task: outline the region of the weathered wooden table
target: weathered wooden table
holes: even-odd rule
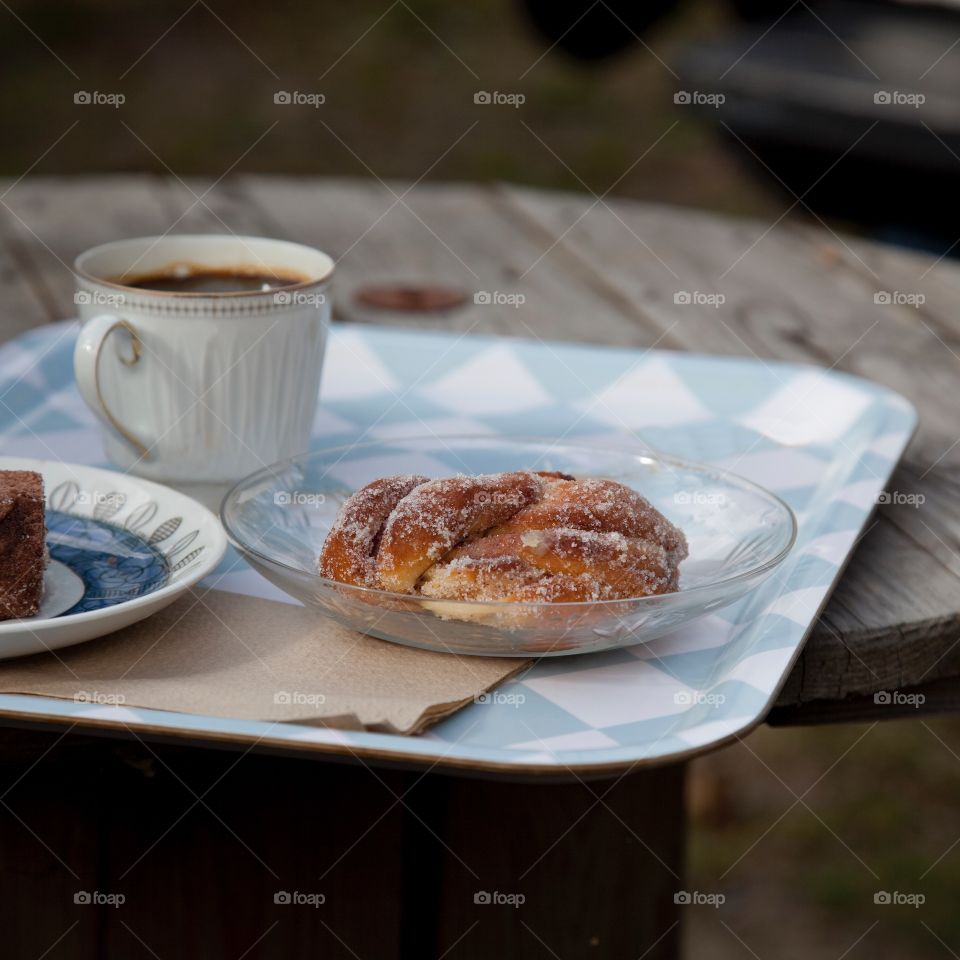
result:
[[[177,231],[267,234],[317,245],[337,258],[336,319],[815,362],[875,379],[901,392],[920,409],[920,431],[784,689],[770,718],[776,724],[897,715],[897,704],[874,704],[875,691],[924,692],[923,712],[960,704],[960,429],[954,408],[960,361],[960,268],[786,219],[771,225],[623,201],[514,188],[247,177],[210,183],[148,177],[22,180],[0,188],[0,338],[72,314],[71,259],[87,246],[121,237]],[[343,768],[301,760],[224,754],[134,740],[118,747],[80,734],[6,731],[0,761],[0,802],[10,814],[0,825],[0,868],[8,916],[35,919],[5,925],[12,955],[37,955],[62,936],[53,955],[292,956],[319,948],[334,956],[597,956],[673,956],[679,935],[671,898],[682,886],[682,767],[641,770],[611,782],[526,785],[443,777],[427,772]],[[393,281],[525,294],[523,309],[466,306],[447,313],[391,312],[360,306],[353,296],[360,286]],[[127,890],[124,910],[78,910],[70,892],[97,888]],[[320,911],[273,904],[273,891],[337,889]],[[475,891],[523,889],[524,910],[473,904]],[[724,295],[720,307],[673,302],[680,290]]]

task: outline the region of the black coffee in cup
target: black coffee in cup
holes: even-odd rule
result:
[[[292,272],[270,271],[257,268],[237,267],[208,267],[178,264],[169,268],[144,275],[116,278],[113,282],[129,287],[156,292],[206,294],[257,292],[266,292],[306,282],[309,278]]]

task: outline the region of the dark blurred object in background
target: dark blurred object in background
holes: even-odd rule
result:
[[[800,4],[773,26],[761,22],[728,31],[713,41],[692,46],[679,62],[684,83],[725,95],[723,107],[706,112],[742,153],[745,143],[759,164],[820,215],[853,220],[879,238],[943,253],[958,240],[958,223],[951,199],[960,186],[960,16],[953,10],[835,0],[814,10]]]
[[[587,61],[596,61],[624,51],[636,42],[639,34],[676,6],[675,0],[651,0],[641,3],[630,0],[589,0],[585,3],[580,0],[522,0],[530,17],[538,29],[560,50],[576,58]]]
[[[951,200],[960,183],[960,12],[956,8],[830,0],[813,5],[786,1],[738,0],[733,4],[744,22],[722,29],[713,40],[691,43],[676,61],[680,89],[706,95],[689,101],[768,185],[777,185],[815,215],[851,221],[877,238],[938,252],[954,251],[959,229]],[[590,60],[622,50],[636,39],[633,35],[667,12],[671,4],[591,4],[591,0],[553,5],[547,0],[524,0],[547,39],[571,54]]]

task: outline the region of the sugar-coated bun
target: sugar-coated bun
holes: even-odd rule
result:
[[[444,601],[471,600],[531,602],[560,602],[614,600],[668,593],[678,588],[678,565],[688,555],[685,535],[636,491],[611,479],[577,479],[564,473],[519,471],[470,477],[458,476],[433,480],[413,475],[386,477],[362,488],[346,501],[324,545],[318,566],[322,575],[338,581]]]

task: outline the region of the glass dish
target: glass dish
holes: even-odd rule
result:
[[[328,448],[275,464],[242,480],[225,496],[220,515],[229,539],[255,569],[287,593],[353,629],[387,640],[429,650],[471,655],[532,657],[594,652],[649,641],[737,600],[764,580],[785,559],[796,537],[796,521],[790,508],[776,496],[744,478],[704,465],[676,459],[651,450],[542,439],[480,436],[433,436],[378,441]],[[596,602],[540,603],[444,601],[342,584],[319,576],[317,558],[340,504],[355,490],[378,477],[399,473],[417,473],[433,477],[528,469],[562,471],[578,476],[611,478],[638,490],[687,535],[691,555],[680,566],[680,590],[671,594]]]

